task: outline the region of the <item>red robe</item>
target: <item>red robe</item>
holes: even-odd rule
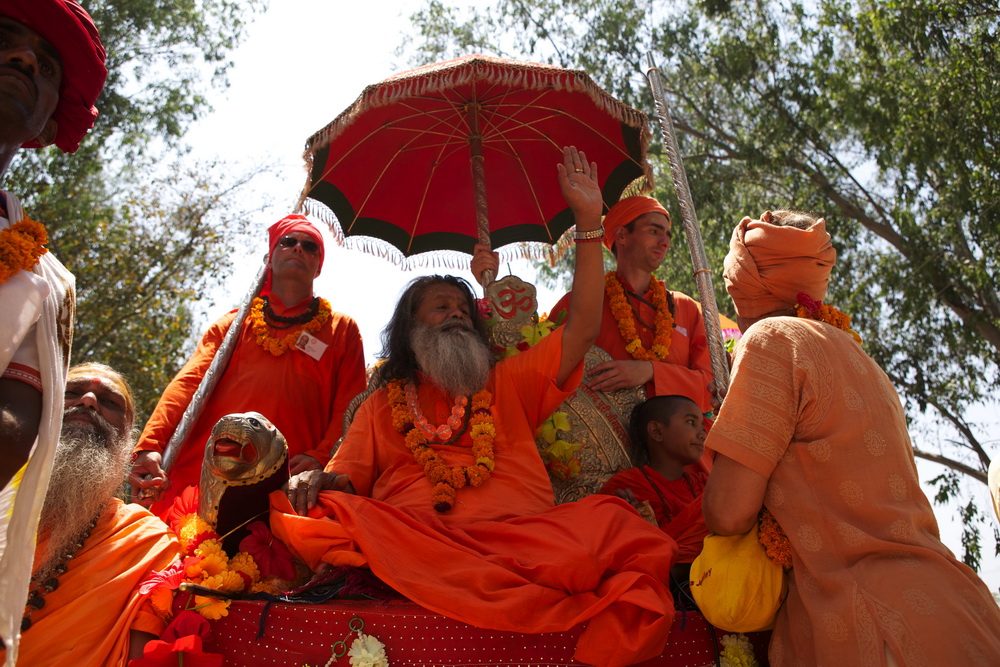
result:
[[[585,621],[589,622],[577,648],[576,659],[593,665],[628,665],[661,653],[673,618],[673,603],[665,583],[676,552],[674,541],[645,522],[621,499],[597,496],[553,508],[551,485],[534,441],[535,430],[580,382],[582,363],[562,388],[553,383],[560,362],[562,334],[559,330],[528,351],[497,364],[487,386],[493,394],[495,472],[480,487],[459,489],[456,506],[445,515],[432,510],[432,485],[405,446],[403,436],[394,429],[386,391],[378,391],[364,403],[328,470],[348,475],[360,496],[325,491],[308,517],[296,516],[282,492],[272,494],[271,528],[298,556],[314,569],[320,563],[368,565],[375,574],[404,595],[428,609],[479,627],[527,633],[562,631]],[[419,388],[421,406],[430,423],[446,421],[452,403],[438,388],[423,382]],[[471,464],[467,432],[454,445],[434,447],[448,465]]]
[[[45,596],[45,605],[31,615],[32,626],[21,635],[17,664],[38,667],[73,665],[79,667],[108,667],[126,664],[131,630],[158,635],[164,630],[164,623],[153,611],[146,595],[140,595],[137,590],[149,574],[168,567],[180,553],[179,543],[164,523],[140,506],[112,499],[82,548],[69,563],[68,571],[60,577],[58,588]],[[44,542],[37,545],[36,554],[44,548]],[[0,649],[0,663],[5,653]]]
[[[678,562],[689,563],[701,552],[704,539],[709,533],[703,517],[701,507],[702,495],[707,477],[704,472],[686,472],[684,477],[674,480],[668,480],[651,467],[645,466],[642,470],[635,468],[624,470],[614,475],[600,490],[600,494],[615,495],[621,489],[630,489],[638,501],[648,501],[654,512],[660,528],[676,541],[679,549]]]
[[[711,397],[706,387],[713,379],[711,362],[701,309],[696,301],[680,292],[670,291],[675,305],[674,323],[669,354],[665,360],[653,361],[654,373],[653,380],[646,384],[647,396],[684,395],[696,401],[704,413],[712,410]],[[601,329],[595,344],[616,360],[632,360],[611,309],[606,292],[603,303]],[[627,294],[635,289],[621,281],[634,313],[637,309],[636,330],[646,350],[651,349],[654,331],[642,323],[653,325],[655,312],[650,306]],[[572,293],[566,293],[550,311],[550,319],[557,319],[560,313],[568,310]],[[647,290],[643,296],[644,301],[652,303],[652,290]]]
[[[289,458],[306,453],[326,465],[332,447],[341,437],[344,411],[352,400],[366,385],[361,336],[354,319],[334,311],[315,336],[329,346],[318,360],[293,347],[277,358],[258,345],[248,323],[242,330],[227,367],[180,451],[173,468],[168,474],[171,486],[150,509],[161,516],[170,506],[174,497],[188,486],[198,484],[207,440],[217,421],[228,414],[255,411],[269,418],[287,439]],[[147,450],[162,452],[174,431],[235,316],[234,310],[213,324],[204,335],[195,353],[164,391],[136,446],[136,451]],[[285,310],[273,293],[269,300],[277,315],[293,316],[306,310],[309,300]],[[283,331],[271,329],[271,335],[280,335]]]

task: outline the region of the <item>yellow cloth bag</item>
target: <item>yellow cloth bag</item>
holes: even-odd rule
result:
[[[690,590],[703,616],[713,625],[728,632],[746,633],[770,629],[773,625],[778,611],[787,596],[787,583],[783,568],[768,557],[758,538],[759,524],[755,523],[751,530],[743,535],[727,536],[711,535],[705,539],[702,552],[692,563],[690,574]]]

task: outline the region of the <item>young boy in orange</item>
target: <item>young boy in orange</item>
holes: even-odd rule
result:
[[[600,493],[622,497],[637,506],[646,500],[652,509],[659,527],[677,542],[679,549],[677,563],[686,566],[671,571],[677,581],[686,581],[690,564],[701,551],[703,541],[709,532],[704,522],[701,507],[702,494],[708,475],[703,471],[686,472],[685,467],[700,460],[704,451],[705,434],[703,414],[697,403],[684,396],[655,396],[636,407],[632,416],[630,434],[634,449],[633,459],[640,465],[615,474],[601,489]]]

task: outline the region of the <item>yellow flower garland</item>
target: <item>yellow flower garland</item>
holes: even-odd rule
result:
[[[435,511],[447,512],[454,506],[457,490],[467,485],[475,487],[484,483],[490,476],[495,467],[493,445],[496,434],[491,408],[492,394],[485,389],[473,395],[469,423],[474,464],[469,466],[447,466],[442,459],[429,445],[425,434],[414,426],[415,416],[407,401],[403,380],[393,380],[387,385],[388,397],[391,408],[394,429],[405,435],[405,443],[417,463],[423,466],[425,474],[433,484],[432,501]]]
[[[20,271],[25,270],[30,271],[38,262],[41,255],[48,251],[42,246],[49,241],[43,224],[25,218],[0,231],[0,284],[4,283]]]
[[[626,349],[634,359],[647,361],[662,360],[669,356],[672,340],[673,318],[668,307],[665,287],[662,282],[650,277],[650,288],[652,292],[652,303],[656,312],[654,322],[654,336],[651,351],[645,349],[637,332],[633,310],[626,297],[621,283],[615,271],[608,271],[605,277],[605,290],[608,297],[611,311],[618,325],[619,330],[626,343]]]
[[[293,328],[280,337],[272,336],[263,313],[264,301],[261,297],[256,297],[252,303],[248,317],[250,321],[251,330],[255,337],[256,343],[275,356],[280,356],[293,346],[302,332],[315,334],[320,328],[332,315],[332,309],[328,301],[322,298],[319,299],[319,307],[316,316],[300,328]]]

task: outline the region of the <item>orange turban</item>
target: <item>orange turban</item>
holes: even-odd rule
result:
[[[126,416],[130,423],[135,419],[134,397],[132,390],[126,379],[119,373],[107,365],[99,363],[82,363],[70,368],[67,374],[67,382],[78,379],[90,380],[99,379],[104,383],[113,387],[121,393],[126,402]]]
[[[669,212],[654,198],[640,195],[626,198],[618,201],[608,212],[603,221],[604,231],[604,244],[610,252],[614,243],[616,232],[618,228],[629,224],[642,215],[651,212],[662,213],[670,219]]]
[[[281,238],[295,232],[305,233],[314,239],[318,246],[319,264],[316,275],[321,271],[325,255],[324,241],[319,231],[306,217],[296,214],[291,214],[268,227],[269,241],[269,260]],[[262,297],[271,293],[271,269],[268,268],[264,285],[261,291]]]
[[[729,252],[724,261],[724,277],[728,291],[741,318],[753,319],[796,303],[798,292],[805,292],[817,302],[825,298],[831,271],[836,258],[824,220],[820,219],[807,229],[775,225],[744,216],[733,232]],[[770,217],[768,211],[761,218]]]

